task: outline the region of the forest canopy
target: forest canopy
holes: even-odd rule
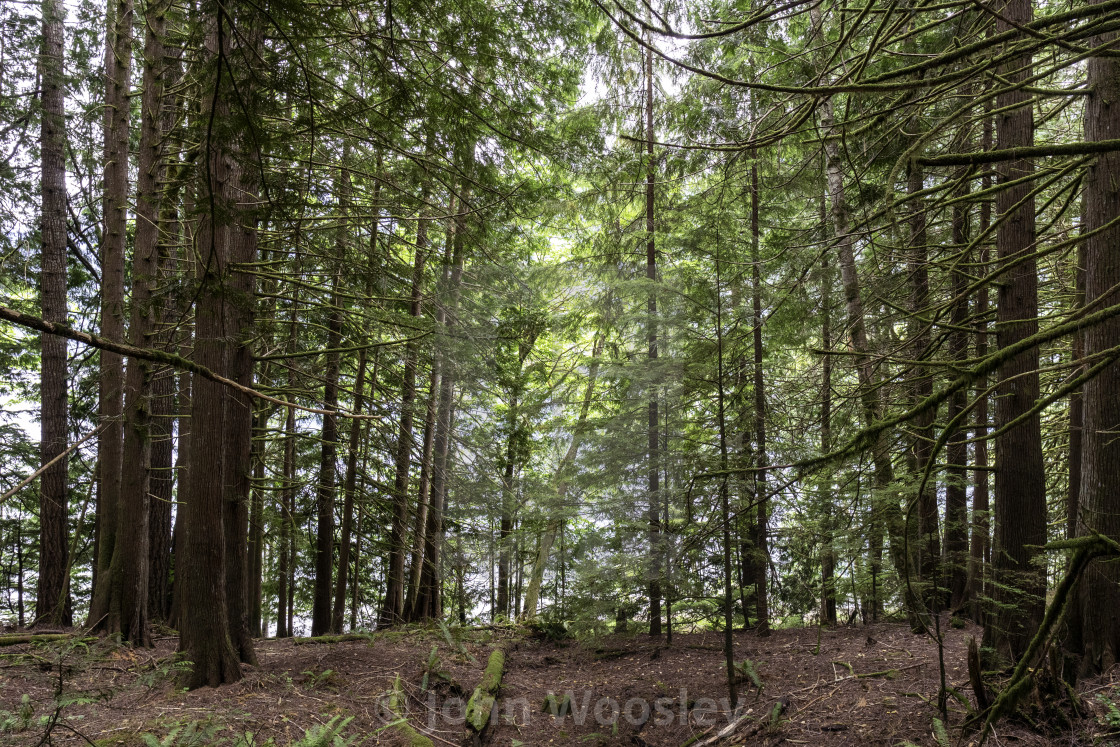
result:
[[[144,647],[156,628],[177,630],[190,688],[239,680],[260,639],[386,629],[411,623],[524,623],[569,633],[722,631],[733,703],[732,631],[896,620],[936,639],[953,618],[981,624],[986,666],[1031,668],[1054,645],[1064,682],[1108,670],[1120,655],[1120,567],[1111,561],[1120,539],[1120,102],[1120,0],[863,0],[653,3],[624,0],[402,0],[383,2],[45,0],[0,6],[0,584],[0,617],[14,626],[80,626]]]

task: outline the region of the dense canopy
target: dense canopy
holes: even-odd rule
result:
[[[953,617],[981,623],[987,668],[1038,666],[1046,647],[1066,683],[1110,668],[1120,654],[1120,545],[1120,222],[1120,4],[1115,0],[836,0],[658,3],[623,0],[389,0],[382,2],[44,0],[0,6],[0,530],[1,618],[19,626],[81,625],[146,647],[156,625],[177,630],[189,687],[230,683],[256,658],[253,639],[373,630],[416,622],[522,622],[570,632],[724,630],[729,688],[736,697],[731,631],[900,619],[936,640]]]

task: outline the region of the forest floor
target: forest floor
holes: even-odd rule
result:
[[[395,681],[403,695],[397,710],[435,745],[464,745],[463,705],[480,680],[490,654],[498,646],[506,652],[505,670],[493,718],[475,745],[640,745],[680,747],[696,736],[700,745],[730,724],[721,632],[675,634],[671,647],[643,635],[615,635],[586,640],[547,640],[510,627],[449,630],[438,627],[385,632],[327,643],[288,639],[258,641],[259,667],[244,666],[244,679],[232,685],[186,692],[176,686],[175,637],[157,637],[155,648],[134,650],[105,640],[67,640],[7,645],[0,649],[0,744],[192,747],[336,744],[417,746],[402,733],[388,707]],[[937,648],[928,637],[911,634],[905,625],[886,623],[860,627],[781,629],[764,638],[748,631],[733,634],[737,661],[749,660],[740,676],[740,727],[722,744],[807,745],[939,745],[934,726],[939,678]],[[1060,733],[1039,734],[1020,722],[1001,722],[990,745],[1120,744],[1120,709],[1112,708],[1113,735],[1109,734],[1110,703],[1120,703],[1120,671],[1081,685],[1087,714]],[[946,680],[972,704],[966,666],[967,638],[981,634],[980,628],[945,629]],[[953,744],[975,744],[976,736],[960,738],[965,707],[951,698],[948,733]],[[341,727],[342,741],[309,739],[326,726]],[[543,710],[548,693],[556,693],[557,716]]]

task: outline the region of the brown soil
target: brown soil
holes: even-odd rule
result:
[[[17,713],[25,693],[35,710],[29,729],[0,732],[0,745],[46,745],[41,719],[54,713],[61,657],[63,699],[78,698],[63,708],[49,737],[52,745],[142,746],[144,733],[162,740],[178,728],[181,746],[186,733],[204,734],[194,745],[229,744],[251,732],[250,746],[287,745],[333,717],[352,717],[343,734],[357,745],[407,745],[392,726],[386,696],[398,674],[408,697],[409,722],[437,744],[463,745],[462,705],[478,683],[491,650],[498,644],[506,650],[506,667],[496,713],[480,742],[486,745],[640,745],[678,747],[697,734],[713,735],[729,723],[721,633],[676,634],[671,648],[645,636],[614,636],[587,641],[545,641],[501,628],[465,631],[453,647],[439,629],[382,633],[367,640],[297,646],[291,639],[258,642],[259,667],[246,667],[243,681],[220,688],[184,692],[174,686],[174,637],[161,637],[153,650],[134,650],[101,640],[86,646],[20,644],[0,649],[0,710]],[[730,744],[891,745],[937,745],[933,730],[939,679],[937,650],[930,640],[894,623],[820,631],[815,628],[779,630],[764,639],[751,632],[735,633],[736,661],[750,660],[763,688],[760,694],[747,673],[740,677],[741,714],[748,719]],[[1120,683],[1108,677],[1083,684],[1084,702],[1094,711],[1061,734],[1041,735],[1018,723],[1001,723],[994,745],[1114,744],[1103,725],[1108,707],[1096,697],[1120,698]],[[946,630],[946,678],[971,702],[965,662],[967,638],[981,632],[974,627]],[[550,691],[561,699],[569,692],[571,712],[554,716],[541,709]],[[956,744],[965,711],[961,702],[950,700],[950,735]],[[437,648],[438,664],[425,693],[421,686],[432,646]],[[776,724],[768,716],[779,701],[788,705]]]

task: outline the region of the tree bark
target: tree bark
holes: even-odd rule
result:
[[[947,468],[945,491],[945,559],[943,574],[947,580],[950,608],[955,611],[962,609],[968,602],[968,522],[966,489],[967,441],[968,428],[960,426],[949,436],[946,450]],[[967,277],[961,268],[967,259],[966,255],[954,258],[950,276],[950,295],[956,300],[950,311],[951,329],[948,334],[948,351],[950,360],[963,363],[967,354],[967,340],[966,327],[968,320]],[[969,242],[969,214],[962,202],[954,203],[952,215],[952,241],[954,252],[964,252]],[[965,410],[965,391],[961,390],[951,396],[947,410],[947,420],[950,424]],[[967,185],[957,191],[956,197],[963,199],[967,193]]]
[[[209,479],[191,479],[191,494],[183,507],[184,539],[178,577],[182,587],[180,650],[195,666],[185,678],[186,687],[215,686],[241,679],[239,652],[231,641],[228,600],[227,551],[226,505],[230,498],[226,483],[236,480],[229,463],[231,453],[225,438],[231,425],[226,387],[198,376],[192,395],[192,435],[191,454],[196,477],[204,472]],[[237,331],[228,299],[233,291],[231,268],[234,226],[230,223],[240,196],[232,193],[234,158],[230,143],[207,134],[200,165],[207,210],[200,215],[196,236],[199,253],[194,360],[212,371],[233,374],[229,336]],[[217,60],[230,58],[229,29],[225,10],[206,5],[210,15],[205,41],[205,58],[215,62],[216,75],[207,84],[216,95],[205,98],[203,117],[226,118],[232,87]]]
[[[261,637],[265,635],[262,623],[262,590],[264,559],[264,489],[265,475],[264,444],[271,412],[259,406],[254,415],[254,421],[251,453],[252,475],[251,500],[249,518],[249,563],[247,588],[248,596],[248,626],[251,637]]]
[[[289,561],[291,555],[295,486],[295,408],[288,407],[285,424],[283,470],[280,511],[277,571],[277,638],[290,637],[293,633],[289,613],[289,593],[294,594],[294,589],[289,590],[289,578],[290,574]],[[289,367],[288,381],[290,389],[294,384],[294,368]],[[294,316],[292,327],[294,331]]]
[[[259,189],[256,167],[246,162],[245,155],[252,152],[254,142],[246,124],[242,124],[229,145],[231,152],[229,175],[231,193],[229,207],[233,210],[230,231],[231,291],[226,298],[228,361],[230,377],[239,384],[250,388],[254,381],[254,357],[250,345],[255,333],[256,273],[251,266],[257,261]],[[226,573],[228,620],[231,640],[241,662],[257,665],[248,618],[248,551],[249,509],[252,487],[252,446],[254,402],[245,392],[226,389],[227,422],[224,434],[227,457],[225,479],[226,485],[224,529],[226,537]],[[245,5],[238,9],[237,44],[245,47],[241,58],[253,59],[258,53],[263,40],[259,24],[253,16],[253,6]],[[253,80],[241,64],[231,70],[239,78],[236,90],[232,86],[227,91],[235,97],[228,105],[229,112],[235,107],[252,107],[256,104]]]
[[[825,352],[822,363],[821,404],[820,422],[821,434],[821,453],[826,454],[831,451],[832,438],[832,357],[830,353],[833,344],[832,331],[832,296],[833,276],[827,253],[821,258],[821,324],[822,348]],[[836,560],[832,498],[832,482],[829,478],[824,486],[821,499],[823,514],[821,559],[822,583],[821,618],[826,625],[837,625],[835,568]],[[827,233],[827,210],[824,192],[820,198],[820,220],[823,232]]]
[[[351,419],[348,442],[347,463],[343,490],[344,500],[339,548],[338,572],[336,581],[331,621],[331,633],[342,633],[350,559],[350,546],[353,539],[353,521],[355,494],[357,479],[358,456],[367,422]],[[364,394],[367,359],[367,351],[364,347],[359,352],[358,367],[354,385],[353,412],[362,414],[364,407]],[[354,580],[358,579],[355,573]]]
[[[657,332],[657,299],[655,290],[651,286],[647,302],[648,328],[649,387],[648,416],[648,496],[649,548],[647,578],[649,605],[649,635],[660,636],[662,631],[660,547],[660,470],[658,392],[656,366],[658,355]],[[655,196],[656,164],[654,150],[653,54],[647,47],[645,55],[645,122],[647,166],[645,198],[646,239],[646,276],[651,285],[657,282],[657,266],[655,236]]]
[[[317,494],[317,519],[315,561],[315,576],[311,636],[318,636],[329,632],[331,626],[332,604],[332,578],[334,539],[334,515],[337,492],[337,452],[338,444],[337,415],[329,414],[323,416],[321,455]],[[338,381],[340,372],[341,314],[338,287],[339,280],[337,272],[333,280],[328,323],[328,334],[323,401],[323,407],[333,413],[338,407]]]
[[[879,390],[875,381],[875,368],[871,357],[852,239],[849,229],[848,210],[843,181],[843,173],[831,99],[827,98],[820,103],[821,126],[825,136],[826,177],[837,256],[846,306],[848,326],[865,422],[868,426],[878,420],[882,413]],[[900,577],[904,579],[914,568],[912,553],[907,551],[904,536],[905,529],[901,509],[890,487],[893,480],[893,466],[886,437],[880,432],[871,446],[875,487],[869,520],[869,559],[872,571],[872,617],[876,618],[879,605],[877,573],[881,548],[881,525],[885,523],[890,539],[889,547],[892,560]],[[912,628],[920,629],[921,624],[917,616],[919,604],[907,585],[903,585],[904,603]],[[823,25],[819,7],[813,6],[811,16],[815,34],[823,35]]]
[[[757,560],[754,564],[755,604],[759,636],[769,635],[769,612],[767,578],[770,562],[768,539],[769,500],[765,468],[768,464],[766,430],[766,400],[763,364],[764,353],[762,331],[763,320],[762,307],[759,207],[760,190],[757,163],[757,152],[752,149],[751,180],[751,247],[752,281],[754,379],[754,425],[756,445],[755,452],[756,461],[755,488],[756,517],[754,543]]]
[[[441,366],[440,393],[433,447],[434,459],[431,490],[432,500],[425,529],[425,545],[416,613],[421,620],[442,617],[442,582],[441,563],[443,546],[444,516],[448,493],[453,422],[452,418],[455,383],[455,362],[448,346],[441,346],[437,354],[444,358]],[[440,314],[437,318],[438,327],[445,335],[456,325],[463,270],[466,258],[466,229],[470,198],[469,186],[463,185],[460,190],[452,238],[452,255],[446,303],[440,305]]]
[[[1083,534],[1093,531],[1120,540],[1120,442],[1115,435],[1120,418],[1120,366],[1114,362],[1083,387],[1083,425],[1082,466],[1079,525]],[[1098,230],[1120,218],[1120,188],[1115,177],[1120,171],[1120,153],[1101,154],[1088,168],[1084,183],[1085,241],[1085,303],[1100,307],[1117,303],[1120,280],[1120,227],[1114,224],[1094,234]],[[1120,625],[1114,613],[1120,606],[1120,568],[1114,558],[1110,561],[1095,560],[1085,571],[1080,590],[1082,633],[1082,674],[1104,673],[1120,659]],[[1120,65],[1115,58],[1102,56],[1089,59],[1085,122],[1086,140],[1095,141],[1120,137]],[[1120,344],[1120,320],[1115,317],[1084,331],[1084,350],[1087,360]],[[1093,46],[1115,43],[1117,33],[1111,33],[1095,38]]]
[[[427,518],[432,500],[432,478],[436,422],[438,413],[442,360],[437,352],[432,355],[432,365],[429,378],[421,452],[420,472],[418,483],[418,507],[414,516],[411,557],[405,603],[405,615],[408,620],[418,619],[416,607],[424,558]],[[448,242],[445,266],[450,262],[451,243]],[[437,310],[437,326],[439,325],[441,312]],[[445,269],[443,279],[444,283],[449,270]]]
[[[408,498],[409,475],[413,445],[413,410],[416,392],[416,374],[419,351],[417,342],[413,340],[406,345],[402,384],[401,411],[395,459],[393,510],[389,548],[389,563],[385,596],[380,617],[380,625],[391,625],[404,620],[405,559],[409,513]],[[423,279],[428,247],[428,228],[427,205],[423,204],[419,213],[411,288],[409,314],[414,320],[422,316]],[[421,201],[426,204],[428,191],[425,187]]]
[[[101,627],[139,646],[151,645],[149,626],[150,549],[152,436],[152,381],[155,365],[137,358],[128,358],[125,382],[124,438],[116,538],[110,569],[108,616]],[[152,4],[145,13],[144,90],[141,106],[141,130],[137,187],[137,210],[128,339],[136,347],[149,347],[154,334],[162,325],[162,315],[154,302],[163,263],[161,253],[164,248],[159,239],[164,165],[161,144],[163,140],[161,102],[163,93],[165,4]],[[117,28],[116,35],[125,34],[130,44],[132,34]],[[118,13],[127,10],[119,3]]]
[[[1016,426],[996,436],[995,527],[993,562],[995,608],[985,631],[985,643],[1013,662],[1023,653],[1042,620],[1046,587],[1045,573],[1034,564],[1046,540],[1046,489],[1039,414],[1027,415],[1039,397],[1039,352],[1037,346],[1003,363],[997,372],[996,429],[1023,418]],[[1001,349],[1038,332],[1038,277],[1034,254],[1036,238],[1033,185],[1028,182],[1002,188],[996,197],[996,209],[1001,218],[996,237],[997,256],[1002,273],[998,290],[996,335]],[[1000,149],[1032,145],[1034,133],[1032,95],[1018,88],[997,95],[997,145]],[[996,21],[997,33],[1030,22],[1033,10],[1030,0],[1006,0]],[[1032,175],[1034,165],[1027,159],[1004,162],[997,169],[999,185]],[[1032,73],[1030,54],[1010,59],[1000,71],[1010,83],[1025,81]]]
[[[40,300],[43,319],[58,323],[67,324],[65,138],[63,53],[64,45],[64,10],[59,0],[42,0],[42,41],[40,60],[42,118],[40,136],[41,180],[41,257]],[[44,471],[40,478],[39,517],[39,569],[36,598],[35,621],[54,625],[67,623],[65,612],[69,586],[66,571],[68,564],[67,520],[68,498],[68,460],[64,456]],[[67,367],[67,344],[64,338],[44,333],[41,337],[41,426],[40,459],[44,466],[66,451],[68,436]]]
[[[133,11],[133,0],[108,0],[106,41],[104,63],[105,78],[104,155],[102,210],[100,335],[114,341],[124,341],[124,281],[127,209],[129,193],[128,172]],[[122,400],[124,377],[123,358],[118,354],[103,350],[99,354],[99,413],[101,421],[108,424],[99,436],[98,453],[99,473],[98,515],[99,523],[96,580],[90,611],[90,623],[117,633],[120,629],[119,609],[113,609],[113,589],[121,584],[119,577],[114,578],[111,569],[116,548],[122,484],[123,417]]]
[[[975,409],[975,445],[974,449],[973,496],[968,578],[970,598],[974,600],[970,616],[979,623],[986,617],[978,601],[987,593],[985,587],[990,559],[990,545],[988,445],[987,437],[989,412],[987,391],[987,376],[983,376],[976,383],[977,401]],[[989,310],[989,288],[985,283],[977,290],[975,350],[978,359],[986,358],[988,347],[987,317]],[[991,224],[991,200],[986,198],[981,201],[978,228],[982,235],[987,234]],[[993,127],[988,105],[985,109],[982,128],[982,149],[987,150],[992,147]],[[979,248],[979,265],[987,269],[990,257],[989,241],[984,241]],[[991,176],[985,173],[981,181],[981,190],[991,188]]]
[[[917,196],[924,187],[924,172],[920,166],[912,162],[908,170],[907,189],[910,198],[908,270],[911,289],[911,358],[915,361],[924,361],[928,355],[931,337],[929,324],[925,320],[929,298],[928,243],[925,206]],[[936,611],[942,606],[938,590],[940,555],[940,541],[936,483],[932,479],[915,495],[918,531],[918,576],[923,583],[925,604]],[[927,409],[915,419],[912,449],[915,477],[920,480],[932,458],[933,429],[936,413],[935,409]],[[932,395],[933,383],[928,367],[919,364],[914,366],[908,377],[912,400],[915,404]]]

